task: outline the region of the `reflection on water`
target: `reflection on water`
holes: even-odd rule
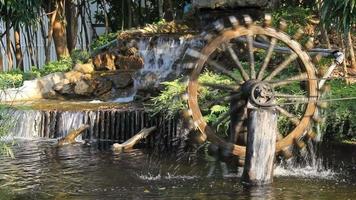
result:
[[[201,160],[183,151],[179,153],[179,157],[172,155],[163,155],[143,150],[135,150],[119,154],[113,154],[106,145],[95,144],[88,146],[81,144],[57,148],[54,141],[21,141],[14,148],[16,159],[0,158],[0,199],[144,199],[153,199],[157,198],[166,199],[356,199],[356,147],[343,149],[339,147],[335,148],[325,147],[325,162],[335,173],[332,178],[326,179],[315,176],[289,176],[287,170],[283,176],[276,176],[273,185],[266,187],[244,188],[240,183],[238,169],[229,168],[229,175],[221,176],[221,170],[215,170],[215,175],[208,177],[209,171],[209,163]]]

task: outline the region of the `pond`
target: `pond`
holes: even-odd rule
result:
[[[323,164],[327,169],[316,169],[308,167],[296,168],[287,168],[277,167],[273,184],[266,187],[257,187],[249,188],[243,187],[240,183],[241,167],[239,170],[231,168],[226,172],[223,164],[212,161],[206,161],[195,154],[190,154],[184,149],[168,154],[164,154],[153,151],[138,149],[127,152],[116,154],[111,151],[108,143],[94,143],[90,145],[79,144],[57,148],[55,140],[23,140],[17,142],[14,148],[16,159],[0,157],[0,199],[126,199],[356,199],[356,146],[323,145],[321,148]],[[215,170],[210,170],[215,166]]]

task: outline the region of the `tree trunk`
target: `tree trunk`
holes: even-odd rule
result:
[[[63,20],[65,16],[65,0],[58,0],[57,3],[58,11],[57,9],[57,14],[54,21],[53,26],[53,38],[55,46],[56,51],[57,59],[65,58],[69,56],[68,45],[67,47],[66,27],[65,23]]]
[[[132,11],[131,0],[128,0],[127,7],[128,25],[127,27],[130,28],[132,27]]]
[[[157,0],[158,5],[156,6],[158,6],[158,10],[159,18],[162,19],[163,17],[163,0]]]
[[[0,72],[1,72],[5,71],[3,69],[3,56],[4,55],[0,54]]]
[[[347,36],[348,48],[350,49],[348,49],[350,54],[351,60],[351,66],[352,70],[356,72],[356,64],[355,55],[353,47],[353,44],[351,35],[351,31],[348,31]]]
[[[28,26],[25,27],[27,39],[28,53],[30,60],[31,66],[35,66],[36,64],[34,59],[33,52],[32,37],[30,31],[30,27]],[[37,68],[39,67],[38,65]]]
[[[108,29],[110,29],[109,22],[108,12],[106,8],[107,3],[106,0],[103,0],[99,1],[100,5],[104,12],[104,16],[105,30],[105,34],[108,34],[110,30]]]
[[[10,22],[11,24],[10,19],[6,19],[5,26],[6,24],[6,53],[8,61],[8,66],[7,66],[8,71],[11,71],[13,67],[13,59],[11,49],[11,40],[10,29],[11,27]]]
[[[17,67],[19,69],[22,71],[24,71],[23,58],[21,47],[21,45],[20,32],[18,27],[17,26],[14,32],[15,49],[15,55]]]
[[[322,35],[323,42],[327,45],[328,50],[329,49],[331,49],[331,46],[327,31],[325,27],[325,24],[322,24],[322,22],[320,26]]]
[[[67,23],[66,29],[67,37],[67,42],[69,54],[73,49],[75,49],[77,42],[78,23],[78,11],[75,5],[74,5],[72,1],[67,1],[66,5],[65,6],[66,19]]]
[[[125,26],[125,13],[124,15],[125,11],[124,6],[125,6],[125,2],[126,1],[122,0],[122,2],[121,9],[122,7],[121,12],[121,17],[122,15],[121,20],[121,31],[123,31]]]
[[[144,20],[142,14],[142,10],[141,1],[139,1],[138,10],[138,23],[141,27],[144,23]]]

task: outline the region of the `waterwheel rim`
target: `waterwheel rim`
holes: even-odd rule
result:
[[[207,44],[199,53],[189,79],[188,90],[188,104],[194,124],[199,130],[201,134],[201,138],[210,140],[221,145],[226,145],[221,138],[218,138],[213,128],[205,120],[199,104],[199,88],[201,85],[198,81],[204,67],[213,52],[222,44],[229,42],[234,39],[239,38],[246,38],[250,36],[262,35],[270,38],[274,38],[278,41],[283,43],[292,50],[292,54],[294,53],[297,59],[302,63],[301,67],[306,75],[307,81],[306,89],[308,101],[306,104],[302,117],[299,117],[297,123],[292,131],[285,135],[285,137],[277,142],[276,147],[276,152],[279,152],[284,149],[289,147],[304,135],[308,129],[316,109],[316,105],[314,101],[318,94],[317,87],[317,82],[314,67],[308,54],[304,51],[299,43],[292,39],[282,31],[278,31],[272,28],[249,24],[251,25],[238,27],[222,30],[217,36],[210,40]],[[257,73],[251,70],[248,79],[259,79],[264,80],[269,79],[270,74],[265,76],[260,77],[260,71]],[[244,156],[244,146],[234,145],[236,149],[240,149],[235,153],[239,156]],[[238,88],[242,84],[247,81],[245,76],[240,72],[241,78],[240,83],[236,84],[236,92],[238,92]]]

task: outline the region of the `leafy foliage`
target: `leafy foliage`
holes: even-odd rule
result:
[[[12,70],[14,71],[0,73],[0,89],[12,88],[19,87],[23,84],[23,81],[27,80],[31,80],[37,78],[47,75],[51,73],[60,72],[65,72],[71,70],[73,63],[72,59],[70,58],[65,58],[58,61],[54,61],[49,63],[45,65],[41,69],[33,68],[29,71],[27,72],[23,72],[19,70]]]
[[[179,97],[186,91],[186,86],[181,80],[177,79],[177,80],[162,83],[166,88],[157,96],[152,98],[150,104],[147,104],[147,108],[152,114],[156,114],[163,111],[168,119],[174,116],[181,110],[187,108],[187,103]],[[215,105],[210,108],[208,108],[201,111],[205,119],[209,123],[214,123],[218,120],[219,116],[229,110],[229,105],[219,104],[221,105]],[[233,83],[231,80],[221,75],[209,71],[205,71],[199,78],[199,82],[204,83],[229,84]],[[221,91],[209,89],[205,87],[201,87],[199,91],[200,100],[199,104],[203,105],[207,103],[217,99],[227,93]],[[224,122],[218,125],[218,130],[220,134],[225,134],[228,127],[228,122]]]
[[[159,12],[160,8],[164,12],[171,11],[175,16],[175,18],[181,18],[183,14],[183,6],[186,0],[165,1],[150,0],[140,1],[131,1],[103,0],[92,0],[92,2],[96,2],[101,8],[104,4],[107,9],[108,22],[110,27],[113,32],[124,29],[128,29],[132,27],[143,26],[148,23],[149,24],[160,21],[162,17]],[[101,11],[95,13],[95,18],[97,22],[101,23],[105,23],[105,12]]]
[[[324,110],[323,116],[325,117],[325,122],[322,127],[324,132],[326,133],[325,137],[329,140],[333,140],[344,141],[342,140],[356,141],[356,123],[355,125],[356,117],[356,106],[354,98],[353,100],[331,101],[328,108]],[[331,90],[329,94],[325,95],[324,99],[332,99],[352,97],[356,97],[356,85],[346,85],[343,81],[339,80],[334,80],[330,82]]]
[[[11,117],[11,110],[8,106],[0,104],[0,154],[2,154],[14,158],[14,154],[11,148],[11,146],[14,144],[12,143],[9,144],[6,140],[9,136],[9,132],[10,128],[14,125],[13,120]]]
[[[107,34],[104,34],[100,36],[93,41],[90,46],[90,48],[94,51],[99,47],[103,46],[103,45],[107,44],[115,39],[116,39],[116,38],[118,34],[116,33],[111,33]]]
[[[273,21],[272,22],[274,27],[278,27],[281,20],[285,20],[288,24],[287,29],[285,32],[290,35],[294,35],[299,28],[307,27],[305,26],[307,25],[309,20],[313,18],[313,12],[312,10],[308,8],[298,7],[284,7],[286,8],[275,10],[272,14],[273,18],[272,16]],[[300,42],[303,44],[309,39],[307,37],[303,37]]]
[[[17,72],[18,71],[12,71],[14,72],[2,73],[0,75],[0,88],[3,89],[8,88],[12,88],[21,86],[21,85],[23,81],[23,76],[22,74]]]
[[[72,62],[76,64],[77,63],[87,63],[90,59],[90,55],[88,51],[78,49],[74,49],[71,53]]]
[[[178,97],[185,92],[186,88],[186,86],[178,79],[175,80],[170,82],[165,82],[161,83],[165,86],[165,88],[158,96],[154,97],[151,99],[151,103],[146,105],[148,109],[153,115],[159,113],[159,112],[163,112],[165,113],[167,118],[170,118],[176,115],[178,111],[183,109],[187,107],[185,102]]]
[[[43,68],[39,70],[41,76],[47,75],[51,73],[60,72],[64,72],[69,71],[72,67],[72,59],[70,58],[64,58],[58,61],[54,61],[47,64],[43,66]]]
[[[16,27],[20,25],[27,24],[33,24],[38,19],[39,13],[39,8],[41,4],[42,0],[0,0],[0,18],[2,19],[9,20],[9,22],[13,24],[12,25]]]
[[[356,0],[324,0],[322,6],[321,17],[323,21],[326,25],[330,27],[334,26],[339,30],[341,30],[346,33],[347,32],[351,29],[352,25],[356,25]]]

